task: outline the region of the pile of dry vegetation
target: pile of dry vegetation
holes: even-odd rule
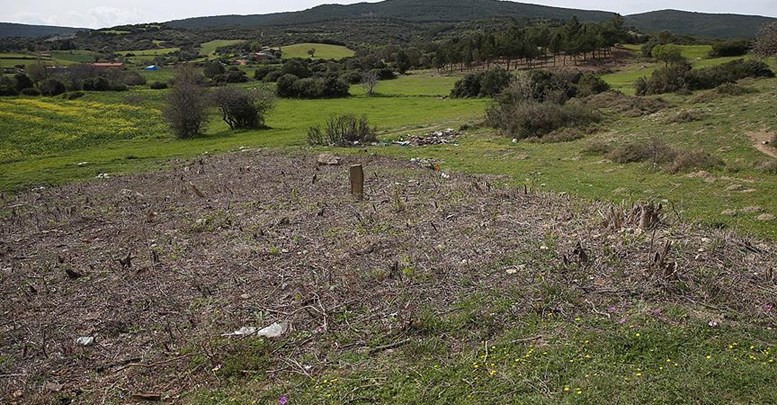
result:
[[[29,403],[76,399],[83,403],[123,402],[142,394],[174,401],[197,388],[219,386],[224,378],[254,372],[275,379],[294,373],[313,375],[330,366],[334,354],[349,350],[373,351],[423,332],[423,313],[442,311],[471,295],[521,286],[525,290],[508,318],[492,324],[491,334],[529,313],[570,317],[636,301],[694,303],[736,313],[739,321],[774,323],[774,314],[758,310],[766,303],[776,304],[774,244],[701,229],[672,220],[656,207],[613,206],[578,201],[567,197],[497,186],[501,179],[455,175],[448,179],[410,163],[375,157],[349,157],[342,162],[365,164],[367,200],[357,202],[349,196],[348,166],[318,166],[313,155],[247,152],[172,164],[171,170],[28,192],[2,200],[0,226],[0,376],[1,403]],[[276,322],[290,327],[281,338],[251,344],[254,363],[244,357],[245,341],[221,335],[248,326],[261,328]],[[304,355],[308,362],[303,369],[298,360]]]

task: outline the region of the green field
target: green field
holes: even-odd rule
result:
[[[199,54],[202,56],[206,56],[210,57],[214,56],[217,48],[241,43],[246,41],[243,40],[214,40],[201,44]]]
[[[311,43],[301,43],[296,45],[285,46],[281,48],[283,55],[281,56],[285,59],[296,58],[310,58],[308,52],[311,48],[316,50],[314,58],[319,59],[335,59],[337,60],[353,56],[354,52],[346,47],[335,45]]]

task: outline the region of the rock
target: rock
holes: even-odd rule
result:
[[[739,184],[733,184],[725,189],[726,191],[731,192],[735,191],[739,191],[743,189],[743,186]]]
[[[762,212],[763,210],[761,207],[757,206],[753,206],[751,207],[747,207],[740,210],[739,209],[739,213],[746,214],[754,214]]]
[[[341,164],[342,158],[338,157],[331,153],[323,153],[318,156],[317,161],[318,165],[323,165],[336,166]]]
[[[764,222],[768,222],[773,221],[775,220],[775,216],[771,214],[763,214],[757,217],[758,222],[759,221]]]

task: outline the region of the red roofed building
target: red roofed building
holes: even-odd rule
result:
[[[124,69],[125,67],[124,63],[118,62],[96,62],[98,63],[94,63],[88,64],[91,66],[95,68],[96,69]]]

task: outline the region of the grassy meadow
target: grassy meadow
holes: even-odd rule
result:
[[[341,59],[353,56],[355,52],[343,46],[315,43],[301,43],[292,45],[281,47],[284,59],[297,58],[310,58],[308,52],[311,48],[316,50],[314,57],[316,59]]]

